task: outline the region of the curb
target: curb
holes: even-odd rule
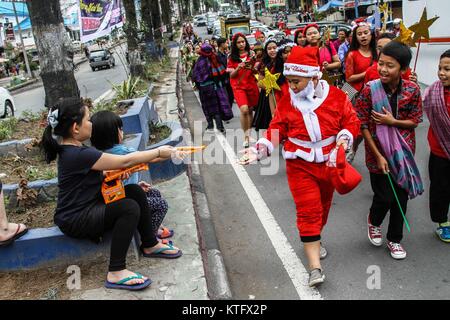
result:
[[[187,174],[189,178],[197,224],[200,245],[205,268],[205,272],[208,289],[208,295],[211,300],[228,300],[232,299],[232,294],[224,262],[218,243],[214,226],[210,212],[199,166],[197,162],[192,162],[187,165]],[[187,145],[192,145],[191,133],[186,115],[182,94],[182,89],[180,79],[180,62],[178,59],[177,66],[176,91],[178,99],[178,106],[181,123],[184,129],[184,138]]]

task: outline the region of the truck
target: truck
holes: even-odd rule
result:
[[[247,17],[243,17],[229,18],[221,17],[221,36],[226,39],[231,39],[234,34],[239,33],[239,32],[245,34],[243,35],[247,35],[251,33],[250,28],[250,19]]]

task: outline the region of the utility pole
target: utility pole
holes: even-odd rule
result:
[[[29,64],[28,57],[26,52],[24,43],[23,41],[21,28],[19,23],[16,9],[15,2],[16,1],[12,1],[13,8],[15,17],[16,23],[18,27],[19,35],[21,43],[23,55],[24,55],[24,60],[26,65],[26,69],[29,77],[34,77],[31,72]]]

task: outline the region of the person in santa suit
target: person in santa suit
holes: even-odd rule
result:
[[[284,73],[289,85],[289,94],[283,96],[278,105],[265,137],[258,140],[255,146],[247,150],[241,159],[240,164],[249,164],[271,154],[280,141],[284,141],[283,156],[286,160],[286,170],[288,183],[296,205],[298,231],[309,263],[310,272],[309,283],[311,287],[322,284],[325,278],[320,260],[326,257],[327,253],[321,242],[321,233],[326,224],[335,188],[327,168],[339,149],[349,149],[359,131],[360,123],[351,103],[346,94],[337,88],[329,85],[326,81],[320,80],[319,47],[298,47],[294,47],[284,66]]]

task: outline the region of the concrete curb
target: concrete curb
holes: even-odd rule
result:
[[[197,162],[191,162],[187,167],[187,172],[190,182],[199,236],[199,241],[205,268],[205,273],[207,282],[209,298],[213,300],[228,300],[232,299],[232,294],[224,262],[218,243],[214,226],[209,209],[199,166]],[[178,105],[181,123],[185,131],[184,138],[187,145],[192,145],[191,132],[189,127],[182,95],[180,62],[178,59],[177,68],[177,78],[176,85],[178,101]]]

